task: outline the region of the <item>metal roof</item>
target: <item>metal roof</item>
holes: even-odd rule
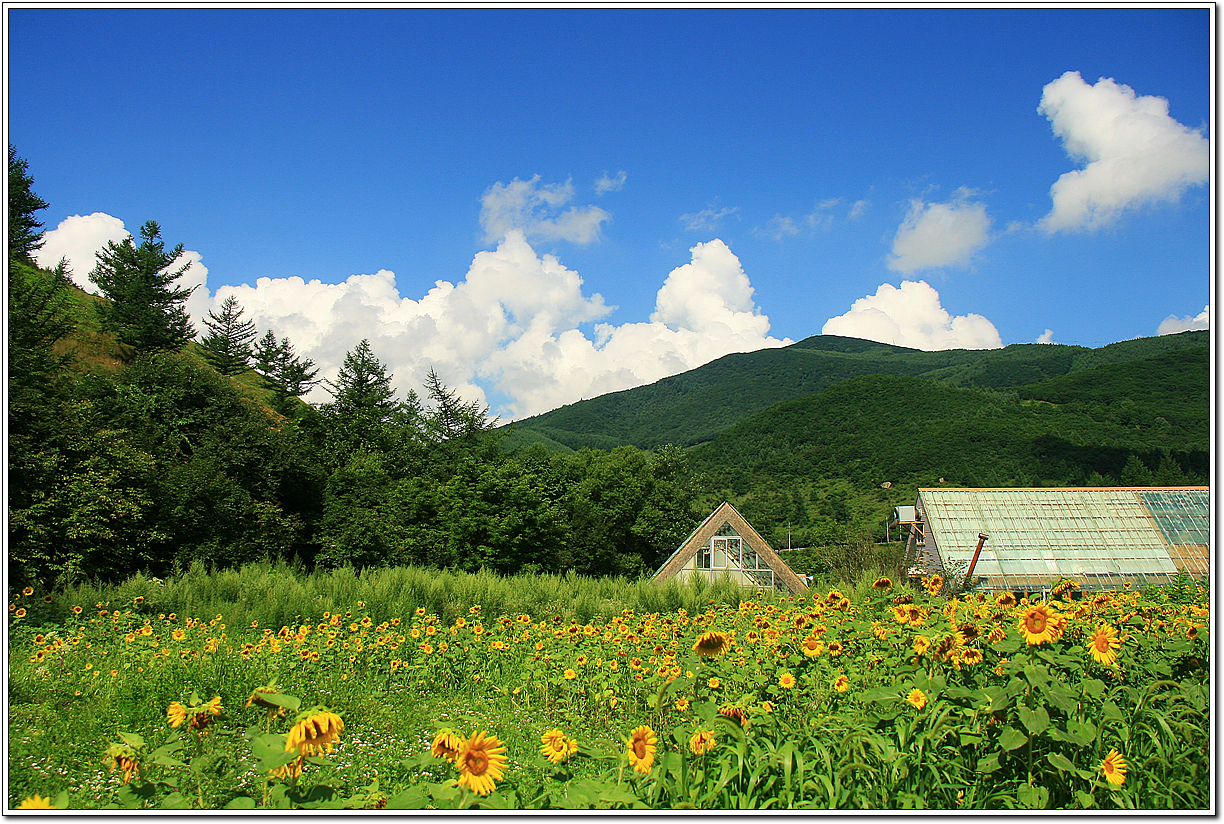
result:
[[[1210,524],[1210,495],[1208,487],[1169,487],[1115,488],[919,489],[916,507],[924,523],[925,551],[933,563],[945,569],[951,560],[970,564],[980,533],[988,536],[973,572],[983,589],[1040,590],[1063,578],[1075,579],[1083,589],[1110,588],[1128,581],[1141,584],[1167,584],[1183,569],[1196,580],[1209,574]]]

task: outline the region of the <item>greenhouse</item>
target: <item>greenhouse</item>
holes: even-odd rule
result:
[[[915,506],[917,521],[911,528],[906,550],[914,576],[938,571],[945,575],[972,573],[978,589],[1023,592],[1045,591],[1065,577],[1076,581],[1082,590],[1105,589],[1127,585],[1160,585],[1170,583],[1183,571],[1196,581],[1209,575],[1210,523],[1209,487],[1147,487],[1143,488],[1052,488],[974,489],[920,488]]]

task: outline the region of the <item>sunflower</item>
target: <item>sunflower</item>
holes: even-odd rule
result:
[[[460,772],[459,786],[466,786],[479,795],[488,795],[496,789],[495,782],[503,778],[507,760],[506,754],[507,748],[496,736],[487,735],[482,731],[473,734],[463,745],[454,763]]]
[[[839,693],[844,693],[848,691],[849,687],[849,678],[844,674],[840,674],[833,680],[833,689]]]
[[[717,711],[721,715],[738,723],[743,727],[746,727],[748,723],[748,717],[744,708],[734,704],[727,704],[719,707]]]
[[[1006,637],[1006,632],[1002,626],[997,625],[992,628],[987,638],[988,644],[994,644]]]
[[[187,715],[186,707],[179,702],[175,701],[168,706],[167,713],[167,719],[171,726],[175,728],[179,727],[185,722]]]
[[[297,721],[289,733],[286,742],[285,751],[296,750],[303,756],[309,756],[325,752],[331,752],[343,729],[343,721],[338,715],[320,706],[297,715]]]
[[[16,809],[59,809],[51,803],[51,799],[42,797],[36,793],[35,795],[25,798]]]
[[[981,663],[985,657],[979,648],[966,648],[961,655],[961,661],[966,664],[971,665]]]
[[[22,595],[28,597],[34,594],[34,588],[30,586],[26,586],[22,591]]]
[[[895,622],[902,624],[908,623],[910,619],[910,613],[909,609],[905,604],[894,606],[893,611]]]
[[[891,579],[887,577],[879,577],[873,582],[872,586],[873,590],[882,591],[892,590],[893,584]]]
[[[1117,632],[1113,627],[1107,624],[1100,624],[1089,640],[1087,647],[1095,661],[1100,664],[1107,666],[1114,664],[1118,658],[1116,650],[1121,646],[1121,641],[1118,637]]]
[[[628,760],[634,771],[644,774],[649,773],[653,765],[657,748],[657,738],[653,730],[649,726],[641,725],[632,730],[630,738],[627,744],[627,753]]]
[[[431,746],[431,752],[434,757],[441,758],[453,762],[463,746],[463,739],[448,728],[443,728],[436,734]]]
[[[790,673],[782,673],[778,679],[778,685],[784,689],[792,689],[796,684],[796,679],[794,675]]]
[[[690,705],[689,699],[682,696],[677,698],[674,704],[676,711],[687,711]]]
[[[119,768],[123,773],[123,783],[127,785],[133,776],[138,776],[139,768],[135,751],[130,747],[124,744],[111,744],[108,749],[103,763],[108,764],[111,772]]]
[[[1099,766],[1109,784],[1115,787],[1120,787],[1125,782],[1127,765],[1121,754],[1115,749],[1111,749]]]
[[[715,736],[713,730],[699,730],[692,735],[689,742],[689,747],[692,753],[696,755],[703,755],[711,751],[716,743]]]
[[[814,657],[818,656],[824,647],[823,642],[814,636],[809,636],[800,644],[802,653],[807,657]]]
[[[288,763],[269,771],[272,777],[284,779],[294,779],[299,778],[303,774],[304,760],[304,756],[299,756]]]
[[[715,657],[723,655],[731,648],[733,642],[730,634],[714,631],[710,631],[699,636],[693,646],[693,651],[702,657]]]
[[[543,734],[541,738],[541,752],[552,764],[557,764],[577,752],[577,743],[572,739],[568,739],[557,727]]]
[[[906,702],[920,710],[926,706],[927,701],[927,697],[922,690],[915,688],[910,691],[906,698]]]
[[[923,583],[929,595],[933,597],[937,595],[942,589],[944,585],[944,580],[941,575],[935,574],[928,579],[924,579]]]
[[[1017,600],[1014,594],[1010,592],[1005,592],[996,597],[995,604],[999,607],[1005,609],[1016,606]]]
[[[844,651],[844,645],[839,641],[833,641],[828,644],[827,650],[830,656],[835,657],[839,656]]]
[[[571,669],[566,669],[563,674],[565,680],[574,680],[577,676],[576,670]]]
[[[720,688],[721,684],[720,680],[716,677],[713,677],[708,680],[707,685],[709,689],[714,690]]]
[[[1021,635],[1029,645],[1037,645],[1055,640],[1058,632],[1057,614],[1045,604],[1038,604],[1029,607],[1019,619],[1018,626]]]

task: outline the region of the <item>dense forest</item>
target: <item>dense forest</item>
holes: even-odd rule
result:
[[[730,499],[774,545],[830,544],[885,537],[884,519],[894,505],[911,503],[920,484],[988,485],[1205,483],[1209,470],[1209,336],[1205,332],[1129,341],[1097,349],[1030,344],[991,351],[922,352],[853,339],[820,335],[779,350],[732,355],[654,384],[586,401],[500,428],[482,405],[465,401],[430,373],[424,396],[396,397],[388,370],[365,340],[349,350],[336,380],[323,385],[331,401],[314,405],[301,400],[319,381],[314,363],[296,353],[292,341],[258,329],[230,298],[196,330],[182,306],[191,292],[178,284],[184,270],[173,266],[183,244],[168,248],[155,221],[100,252],[90,276],[101,296],[76,288],[64,263],[47,271],[31,257],[42,243],[41,209],[27,165],[9,146],[8,481],[10,586],[118,580],[138,570],[161,577],[196,562],[227,568],[253,561],[292,559],[308,567],[416,565],[441,569],[639,575],[657,567],[716,504]]]

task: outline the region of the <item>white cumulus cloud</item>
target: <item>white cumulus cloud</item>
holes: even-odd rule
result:
[[[1083,168],[1065,173],[1051,186],[1052,210],[1038,224],[1048,232],[1090,230],[1112,223],[1123,210],[1150,203],[1177,200],[1186,188],[1206,183],[1209,171],[1209,141],[1200,131],[1189,129],[1169,116],[1167,99],[1154,96],[1137,96],[1133,88],[1103,77],[1093,86],[1085,82],[1078,72],[1070,71],[1044,87],[1038,113],[1047,117],[1070,158],[1084,163]]]
[[[599,239],[603,222],[611,219],[610,213],[596,206],[571,206],[562,212],[562,208],[574,198],[574,188],[571,181],[561,184],[541,184],[539,174],[526,181],[515,178],[508,184],[495,183],[483,194],[480,221],[486,243],[492,243],[516,230],[530,240],[548,241],[564,240],[580,244],[588,244]]]
[[[870,340],[927,351],[961,348],[966,349],[1001,348],[1002,343],[999,333],[989,320],[977,313],[952,317],[942,306],[938,292],[924,281],[903,281],[899,288],[883,283],[876,293],[856,300],[847,313],[830,319],[823,326],[822,333]]]
[[[131,234],[124,228],[124,221],[104,213],[96,212],[87,216],[75,215],[66,218],[54,229],[43,232],[43,245],[34,255],[36,261],[42,268],[53,268],[62,259],[66,259],[75,284],[89,293],[100,294],[100,289],[88,279],[96,264],[96,253],[104,248],[109,241],[121,242]]]
[[[1044,344],[1054,344],[1053,336],[1054,336],[1053,330],[1047,328],[1035,341],[1035,343]]]
[[[1210,328],[1210,306],[1209,304],[1196,316],[1186,316],[1179,318],[1174,315],[1170,315],[1159,324],[1156,335],[1174,334],[1186,331],[1197,330],[1206,330]]]
[[[615,325],[603,322],[614,309],[598,294],[584,295],[582,278],[551,254],[537,255],[521,229],[509,231],[493,250],[477,252],[462,280],[440,280],[420,298],[402,296],[391,270],[352,275],[338,284],[300,277],[260,278],[254,284],[222,285],[210,294],[201,254],[187,250],[176,264],[192,263],[180,284],[197,287],[185,305],[199,334],[209,311],[218,312],[226,297],[234,296],[262,335],[268,331],[290,339],[299,355],[313,360],[322,379],[335,380],[346,353],[364,338],[387,368],[401,397],[411,389],[422,395],[425,376],[431,367],[466,399],[500,404],[492,410],[505,421],[537,414],[577,400],[649,383],[696,367],[727,354],[787,345],[793,341],[768,336],[769,322],[753,303],[753,288],[737,257],[720,239],[692,246],[691,261],[671,271],[662,282],[650,321]],[[101,213],[84,218],[74,216],[49,233],[40,264],[50,265],[67,256],[82,283],[98,248],[127,236],[120,220]],[[322,383],[306,398],[316,404],[331,399]]]
[[[889,268],[907,274],[920,269],[969,266],[974,254],[989,243],[991,222],[986,213],[985,205],[971,200],[972,192],[962,187],[955,192],[952,200],[945,203],[927,203],[919,199],[911,200],[908,214],[897,231],[888,263]]]

